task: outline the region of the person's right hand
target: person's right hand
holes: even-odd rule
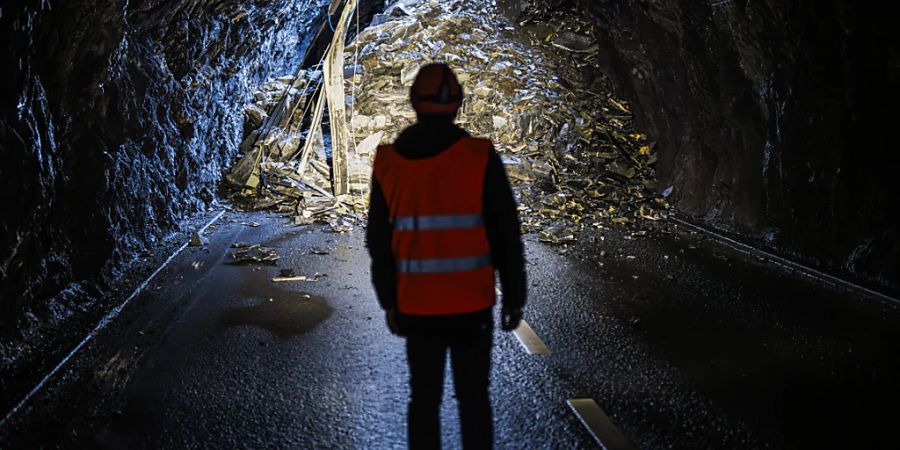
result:
[[[386,311],[386,323],[389,330],[392,334],[396,335],[400,335],[398,326],[396,320],[396,309],[391,309]]]
[[[511,331],[517,328],[521,320],[522,316],[522,308],[507,308],[503,307],[501,314],[501,328],[505,331]]]

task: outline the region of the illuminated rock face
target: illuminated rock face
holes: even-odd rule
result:
[[[809,263],[897,290],[900,253],[896,216],[900,168],[895,133],[900,95],[900,54],[892,37],[894,26],[890,16],[852,0],[821,1],[744,1],[532,0],[562,11],[577,3],[598,32],[601,63],[634,105],[639,127],[658,140],[660,189],[674,184],[672,199],[682,213]],[[529,1],[512,1],[519,8]]]
[[[138,2],[125,0],[108,2],[24,2],[32,5],[4,7],[1,21],[10,52],[5,55],[0,123],[0,181],[2,192],[0,227],[0,318],[16,317],[25,307],[44,306],[63,315],[102,287],[103,281],[192,213],[202,209],[213,199],[217,183],[243,136],[242,108],[254,88],[268,77],[289,73],[297,66],[315,29],[312,22],[327,0],[279,0],[204,2],[190,0]]]

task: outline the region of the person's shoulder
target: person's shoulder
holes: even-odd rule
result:
[[[396,153],[394,144],[389,143],[385,144],[379,144],[376,148],[373,163],[376,172],[385,165],[391,165],[391,162],[396,159]]]
[[[489,138],[470,136],[468,136],[463,139],[467,139],[467,143],[466,147],[476,152],[488,154],[493,151],[494,147],[492,142]]]
[[[417,123],[414,123],[401,130],[393,144],[402,147],[415,141],[418,135],[420,135],[422,131],[421,125]]]
[[[390,152],[394,150],[394,145],[389,143],[385,144],[380,144],[376,146],[376,156],[380,154],[385,154]]]

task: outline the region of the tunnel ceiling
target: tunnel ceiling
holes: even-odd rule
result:
[[[4,322],[19,321],[18,327],[3,326],[6,335],[23,333],[33,323],[56,324],[86,308],[130,263],[216,197],[217,185],[245,135],[243,109],[264,80],[294,72],[322,19],[327,0],[279,1],[275,0],[204,2],[186,0],[167,2],[20,2],[2,9],[5,70],[0,133],[0,177],[3,213],[0,222],[0,312]],[[678,214],[726,231],[788,256],[882,288],[896,290],[898,268],[896,155],[890,131],[897,122],[897,110],[885,107],[898,97],[898,59],[889,16],[850,0],[729,2],[658,1],[505,1],[520,27],[540,32],[564,26],[595,41],[598,48],[583,76],[602,71],[620,96],[630,100],[637,127],[657,144],[657,193],[669,186]]]

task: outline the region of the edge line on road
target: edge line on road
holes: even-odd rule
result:
[[[830,284],[835,287],[840,286],[851,291],[861,292],[896,307],[900,305],[900,300],[889,295],[878,291],[826,273],[774,254],[767,251],[739,241],[702,226],[694,224],[673,215],[670,220],[675,223],[700,233],[714,237],[722,243],[736,250],[752,255],[761,255],[776,265],[795,272],[812,279]]]
[[[600,447],[606,450],[632,450],[636,448],[612,422],[607,415],[594,399],[588,398],[568,399],[566,402]]]
[[[524,319],[521,319],[519,326],[512,331],[516,337],[529,355],[548,355],[551,353],[549,349]]]
[[[85,338],[80,341],[55,367],[40,380],[34,388],[6,414],[0,422],[0,428],[4,427],[21,408],[45,386],[49,380],[61,370],[75,355],[80,350],[120,314],[126,305],[146,288],[152,279],[157,275],[179,254],[188,246],[190,239],[184,243],[153,272],[119,305],[106,314]],[[201,234],[227,211],[222,210],[196,232]]]

